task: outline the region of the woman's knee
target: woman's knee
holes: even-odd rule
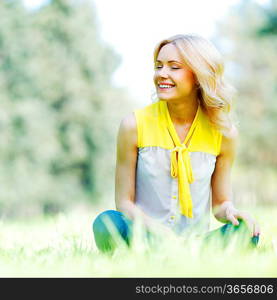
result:
[[[94,234],[99,232],[102,233],[108,230],[109,224],[110,223],[112,223],[116,228],[119,221],[119,220],[121,217],[121,213],[117,211],[113,210],[106,210],[98,215],[93,222],[92,226]]]
[[[116,238],[115,235],[119,234],[119,235],[128,245],[130,240],[131,222],[121,212],[113,210],[107,210],[98,215],[93,222],[92,226],[95,240],[96,244],[100,250],[105,250],[104,248],[110,249]]]

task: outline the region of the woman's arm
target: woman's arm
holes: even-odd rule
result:
[[[233,128],[229,138],[223,136],[222,140],[221,151],[218,157],[216,163],[215,170],[212,177],[212,202],[213,212],[216,218],[217,219],[222,222],[230,222],[234,225],[239,225],[238,219],[244,220],[248,226],[252,230],[252,234],[255,236],[259,235],[260,233],[259,225],[248,213],[237,210],[234,206],[232,202],[231,175],[231,171],[232,165],[234,161],[238,137],[238,133],[236,128]]]
[[[151,227],[153,220],[143,212],[140,208],[135,205],[135,178],[136,174],[137,154],[138,149],[137,146],[137,128],[135,116],[131,113],[122,120],[120,126],[117,139],[117,159],[116,163],[115,186],[115,201],[117,210],[121,211],[126,214],[129,218],[133,220],[137,217],[141,218],[142,222],[148,227]]]

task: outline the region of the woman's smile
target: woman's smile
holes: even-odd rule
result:
[[[174,84],[163,82],[162,82],[158,84],[158,89],[161,91],[168,91],[172,90],[175,86]]]

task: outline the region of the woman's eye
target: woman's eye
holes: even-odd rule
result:
[[[172,66],[171,69],[175,70],[180,69],[180,67],[174,66]],[[154,69],[161,69],[164,67],[159,65],[154,67],[156,68]]]

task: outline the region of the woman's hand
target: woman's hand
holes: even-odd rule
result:
[[[240,220],[244,221],[249,229],[252,233],[252,236],[259,236],[261,232],[260,231],[260,227],[258,223],[252,216],[245,212],[237,210],[230,201],[226,201],[218,207],[215,216],[218,220],[225,222],[227,221],[231,222],[234,226],[238,226],[239,224],[239,220]]]

